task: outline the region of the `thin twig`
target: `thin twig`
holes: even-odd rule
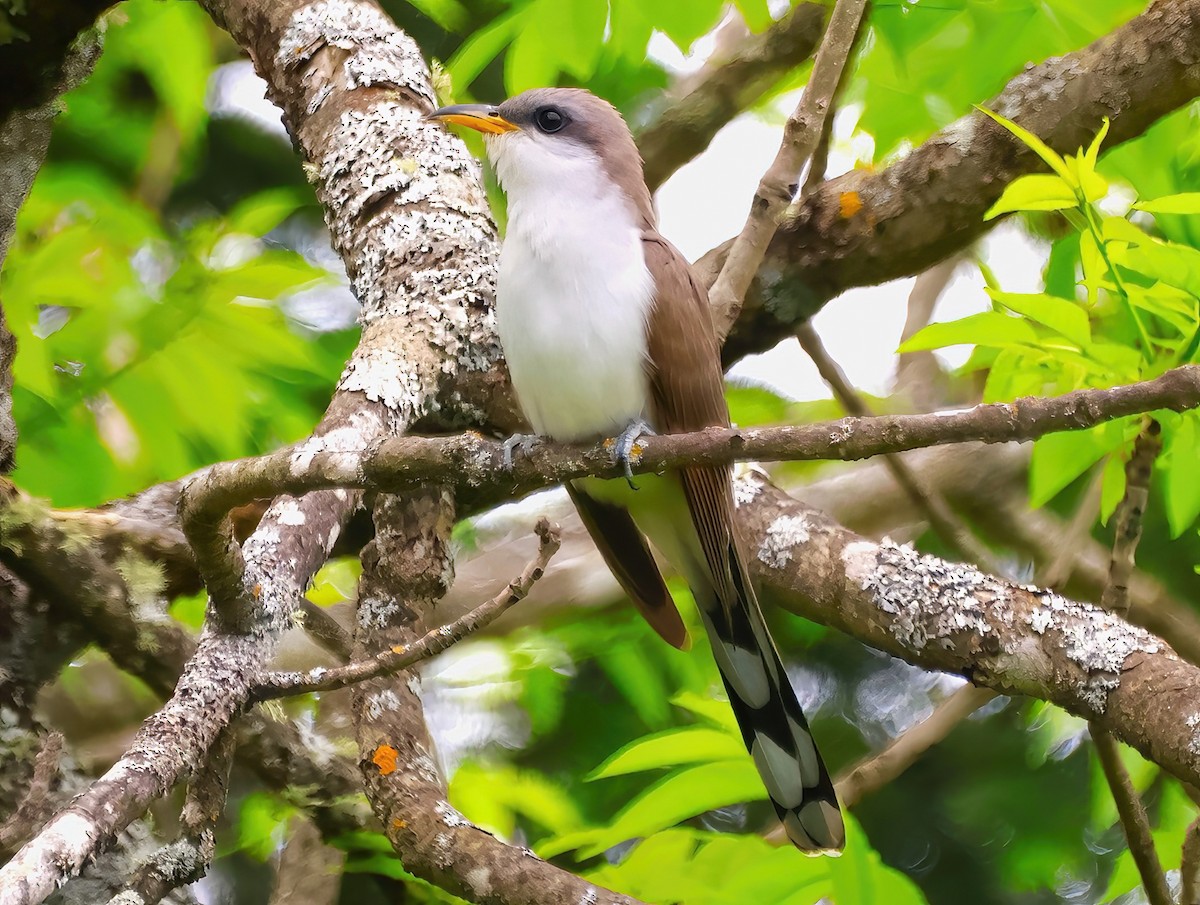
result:
[[[754,276],[762,262],[769,244],[794,199],[800,172],[818,143],[831,103],[857,34],[868,0],[837,0],[825,37],[817,54],[812,73],[799,103],[786,123],[782,142],[774,160],[760,181],[747,219],[710,291],[709,296],[719,334],[724,335],[735,320]]]
[[[894,739],[890,745],[880,752],[858,763],[838,777],[836,784],[839,797],[845,807],[852,808],[864,798],[875,792],[907,770],[925,751],[946,738],[955,727],[973,713],[998,696],[994,690],[967,684],[945,699],[926,720]]]
[[[453,482],[465,498],[482,504],[583,476],[618,477],[623,474],[606,445],[584,447],[545,443],[506,466],[502,444],[470,433],[446,438],[408,436],[389,439],[359,450],[327,448],[319,438],[257,458],[214,464],[184,488],[180,504],[184,527],[210,588],[231,572],[243,568],[225,513],[246,500],[279,493],[302,494],[323,488],[351,487],[392,492],[434,481]],[[1180,411],[1200,405],[1200,366],[1182,366],[1144,383],[1099,390],[1080,390],[1055,398],[1026,397],[1010,403],[984,404],[956,412],[841,419],[828,422],[750,430],[711,428],[700,432],[646,437],[637,445],[631,467],[635,474],[682,466],[722,464],[737,460],[855,460],[885,453],[965,441],[1003,442],[1033,439],[1055,431],[1085,429],[1116,418],[1161,409]]]
[[[843,64],[836,87],[830,102],[830,106],[823,119],[819,136],[810,158],[804,183],[800,192],[800,197],[805,197],[814,191],[826,181],[825,176],[827,169],[835,122],[835,112],[846,85],[850,66]],[[847,56],[847,60],[855,56],[861,46],[867,30],[865,26],[866,12],[864,11],[857,24],[855,34]]]
[[[945,374],[933,351],[924,350],[913,352],[901,352],[897,357],[895,373],[895,394],[906,397],[921,411],[927,411],[944,403],[942,390],[946,382]],[[961,259],[957,253],[917,275],[907,299],[905,320],[900,339],[901,345],[929,323],[937,304],[950,282]]]
[[[253,699],[259,701],[309,692],[328,691],[397,672],[440,653],[467,636],[487,626],[512,606],[526,597],[536,582],[544,575],[546,567],[561,545],[560,528],[543,517],[536,523],[535,530],[540,540],[538,551],[519,576],[494,598],[449,624],[430,631],[414,643],[390,648],[370,658],[353,662],[335,669],[315,669],[304,672],[277,672],[269,675],[253,694]]]
[[[1129,609],[1129,581],[1135,567],[1135,555],[1142,533],[1144,512],[1148,501],[1151,472],[1161,447],[1160,428],[1158,423],[1152,420],[1137,438],[1132,456],[1126,467],[1126,492],[1120,507],[1110,563],[1109,580],[1101,599],[1101,607],[1125,616]]]
[[[1191,823],[1186,833],[1182,849],[1182,858],[1180,871],[1182,887],[1181,892],[1180,905],[1200,905],[1200,818]]]
[[[984,570],[996,574],[1002,574],[1000,567],[988,549],[980,542],[940,495],[909,467],[900,454],[884,454],[884,462],[896,481],[919,511],[923,513],[936,534],[959,556],[975,563]],[[855,416],[868,417],[873,415],[869,405],[851,384],[837,362],[831,357],[810,321],[806,321],[796,330],[797,340],[813,362],[822,378],[848,413]]]
[[[294,619],[302,626],[312,640],[343,662],[349,661],[351,654],[352,640],[350,634],[326,610],[304,598],[294,614]]]
[[[756,102],[787,73],[799,67],[817,49],[828,10],[822,2],[799,2],[761,35],[748,36],[726,53],[718,46],[700,71],[681,80],[672,91],[674,95],[657,116],[636,135],[637,143],[645,162],[644,173],[647,185],[654,191],[673,173],[704,150],[721,128]]]
[[[1108,581],[1101,598],[1103,608],[1124,616],[1129,610],[1129,578],[1133,571],[1137,547],[1140,540],[1153,463],[1161,447],[1159,424],[1152,419],[1139,435],[1132,457],[1126,467],[1126,486],[1112,551]],[[1155,846],[1146,811],[1121,760],[1118,743],[1106,729],[1092,720],[1089,728],[1100,764],[1114,799],[1131,855],[1137,868],[1150,905],[1173,905],[1173,900]]]
[[[1121,760],[1117,741],[1107,732],[1092,722],[1089,726],[1097,756],[1113,796],[1132,856],[1141,878],[1150,905],[1174,905],[1156,850],[1144,807]]]

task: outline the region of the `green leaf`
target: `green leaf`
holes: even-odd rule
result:
[[[1200,250],[1179,244],[1163,242],[1146,236],[1140,244],[1130,244],[1121,248],[1110,250],[1110,254],[1117,264],[1181,289],[1194,296],[1200,297]]]
[[[1037,335],[1033,328],[1023,320],[997,312],[982,312],[954,321],[928,325],[902,344],[898,349],[900,353],[937,349],[955,345],[971,344],[1001,348],[1022,343],[1033,344],[1037,342]]]
[[[1163,453],[1159,458],[1158,466],[1163,476],[1164,503],[1169,527],[1173,538],[1177,538],[1200,517],[1200,470],[1195,466],[1200,457],[1200,416],[1195,412],[1185,412],[1173,427],[1165,432]]]
[[[664,778],[640,794],[618,813],[614,821],[578,853],[580,858],[593,857],[626,840],[647,836],[713,809],[740,803],[766,799],[766,792],[750,758],[746,757],[738,760],[720,761],[683,769]]]
[[[1042,140],[1032,133],[999,114],[977,105],[976,108],[1008,130],[1033,151],[1056,173],[1069,185],[1075,188],[1078,184],[1076,177],[1067,166],[1063,158],[1046,145]]]
[[[470,25],[471,15],[469,10],[458,0],[409,0],[410,4],[446,31],[457,32],[462,32]]]
[[[1110,120],[1107,116],[1103,118],[1101,127],[1090,144],[1084,156],[1084,161],[1087,167],[1091,172],[1095,172],[1098,160],[1099,151],[1110,129]]]
[[[1114,422],[1083,431],[1069,431],[1045,436],[1035,441],[1030,464],[1030,506],[1042,507],[1103,457],[1121,445],[1124,439],[1121,426],[1114,430],[1113,426],[1122,424]]]
[[[1013,311],[1051,328],[1083,348],[1091,342],[1091,331],[1088,315],[1080,306],[1069,301],[1043,293],[1027,294],[1010,293],[988,289],[987,293],[991,298]]]
[[[586,777],[587,781],[685,764],[743,758],[747,756],[741,739],[728,732],[699,726],[692,726],[668,730],[639,739],[621,748]]]
[[[1200,214],[1200,191],[1174,194],[1151,200],[1139,202],[1133,205],[1135,209],[1157,214]]]
[[[1044,174],[1030,174],[1018,178],[1008,185],[1001,196],[984,215],[984,220],[990,220],[1002,214],[1021,211],[1052,211],[1079,207],[1080,202],[1071,186],[1058,175]]]
[[[224,226],[228,232],[245,234],[262,237],[278,226],[307,202],[304,196],[295,189],[289,187],[271,189],[257,193],[241,200],[226,216]]]
[[[694,41],[715,27],[724,7],[724,0],[660,0],[655,4],[642,4],[651,14],[653,23],[662,31],[683,51],[687,52]]]
[[[520,28],[529,10],[529,6],[519,6],[491,21],[488,25],[472,34],[458,49],[445,64],[445,69],[450,75],[455,90],[461,92],[468,88],[511,41]]]
[[[759,33],[770,27],[773,23],[767,0],[734,0],[734,3],[752,33]]]
[[[653,664],[636,646],[629,644],[616,644],[597,651],[596,660],[614,685],[621,693],[647,727],[659,727],[669,724],[670,709],[668,700],[669,694],[661,673]]]
[[[1099,288],[1105,283],[1109,276],[1109,268],[1101,253],[1095,237],[1089,229],[1079,234],[1079,244],[1080,260],[1083,277],[1083,284],[1087,293],[1088,303],[1092,306],[1097,305]]]

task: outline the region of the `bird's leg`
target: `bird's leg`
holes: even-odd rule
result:
[[[631,489],[639,490],[633,480],[632,465],[633,449],[638,439],[644,436],[655,436],[655,432],[647,422],[638,418],[625,427],[613,440],[613,452],[614,462],[621,465],[626,479]]]
[[[515,433],[504,441],[502,445],[503,453],[503,464],[506,470],[511,472],[514,466],[513,453],[515,449],[520,449],[523,454],[529,454],[535,446],[541,442],[540,436],[533,434],[527,434]]]

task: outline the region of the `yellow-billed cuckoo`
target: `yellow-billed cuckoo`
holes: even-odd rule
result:
[[[705,293],[682,255],[660,234],[638,151],[623,118],[610,104],[583,90],[554,88],[528,91],[499,105],[457,105],[438,109],[430,118],[479,130],[508,202],[508,224],[500,258],[496,311],[499,336],[520,406],[537,433],[563,442],[616,436],[625,457],[640,432],[678,433],[729,425],[718,349]],[[665,640],[679,648],[687,645],[686,630],[646,542],[646,536],[685,578],[693,592],[742,735],[791,841],[803,851],[836,851],[844,845],[844,829],[834,789],[760,611],[735,525],[730,468],[704,466],[638,478],[636,488],[621,480],[583,479],[567,488],[605,561],[646,619]]]

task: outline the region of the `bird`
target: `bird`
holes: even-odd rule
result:
[[[643,175],[643,162],[625,120],[612,104],[582,88],[542,88],[525,91],[497,105],[459,104],[434,109],[427,119],[467,127],[483,134],[486,153],[507,200],[507,225],[499,260],[495,312],[498,336],[519,405],[537,436],[568,443],[613,438],[627,478],[583,478],[565,487],[607,565],[645,619],[664,640],[680,649],[688,645],[686,629],[646,539],[684,577],[692,592],[743,739],[790,841],[804,853],[838,853],[845,845],[845,830],[834,787],[766,624],[751,579],[745,546],[736,528],[730,466],[684,467],[632,480],[628,464],[636,439],[654,433],[680,433],[730,425],[717,340],[706,294],[684,256],[659,232],[655,207]]]

